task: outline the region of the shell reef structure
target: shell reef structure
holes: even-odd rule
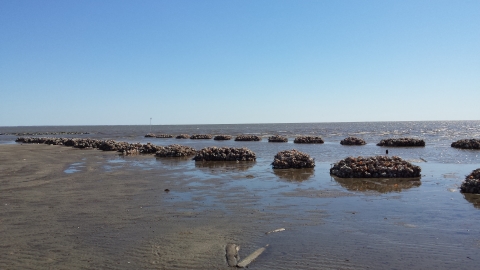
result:
[[[173,138],[173,135],[167,134],[157,134],[149,133],[144,136],[147,138]]]
[[[460,189],[462,193],[467,193],[480,194],[480,168],[473,171],[468,175],[467,175],[465,180],[463,181],[461,186]]]
[[[163,147],[161,147],[155,154],[155,156],[160,157],[182,157],[191,156],[196,154],[196,150],[194,148],[186,146],[175,144]]]
[[[391,138],[389,139],[382,139],[378,144],[377,142],[377,146],[381,146],[400,147],[424,147],[426,142],[422,139],[408,138]]]
[[[286,169],[293,168],[297,169],[304,168],[311,168],[315,167],[315,160],[307,154],[294,149],[290,150],[287,150],[279,152],[275,155],[274,160],[272,163],[273,169]]]
[[[188,139],[191,137],[187,134],[179,134],[181,135],[177,135],[176,138],[177,139]]]
[[[12,133],[0,133],[0,135],[4,135],[23,136],[35,136],[54,135],[82,135],[91,134],[88,132],[67,132],[61,131],[59,132],[30,132]]]
[[[216,135],[215,137],[214,135],[214,140],[231,140],[232,136],[228,135]]]
[[[366,143],[366,141],[360,138],[354,137],[348,137],[344,139],[339,143],[342,145],[365,145]]]
[[[191,135],[190,138],[191,139],[212,139],[213,136],[209,134],[193,134],[195,135]]]
[[[157,138],[173,138],[173,135],[169,134],[158,134],[154,137]]]
[[[299,136],[295,138],[294,143],[298,143],[313,144],[323,144],[324,142],[322,138],[317,136]]]
[[[198,161],[255,161],[256,157],[255,153],[245,147],[241,148],[221,147],[206,147],[196,152],[196,154],[193,160]]]
[[[452,143],[451,146],[451,147],[463,149],[480,149],[480,139],[462,139],[464,140],[459,140]]]
[[[348,157],[334,164],[333,165],[330,170],[330,174],[342,178],[415,178],[420,177],[421,169],[420,167],[412,164],[396,156],[391,157],[387,156],[374,156],[372,157]]]
[[[47,144],[52,145],[59,145],[70,146],[76,148],[90,148],[97,149],[105,151],[116,151],[126,155],[135,154],[153,154],[160,150],[162,146],[157,146],[149,143],[145,144],[135,143],[121,142],[117,142],[113,140],[103,140],[83,138],[49,138],[27,137],[20,137],[16,139],[16,142],[23,143]]]
[[[254,135],[238,135],[235,139],[235,141],[261,141],[262,138],[258,136]]]
[[[276,135],[272,136],[268,138],[268,142],[288,142],[288,138],[284,136],[279,135]]]

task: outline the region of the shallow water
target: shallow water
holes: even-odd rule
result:
[[[398,155],[405,159],[418,160],[422,158],[430,162],[467,164],[466,163],[479,163],[479,151],[452,149],[449,144],[459,139],[480,138],[480,121],[425,121],[423,122],[373,122],[341,123],[306,123],[284,124],[252,124],[230,125],[181,125],[171,126],[167,125],[141,126],[78,126],[0,127],[0,133],[39,132],[87,132],[91,134],[79,135],[68,135],[46,136],[42,137],[71,137],[113,139],[120,141],[151,143],[158,145],[183,144],[199,149],[208,146],[220,146],[247,147],[254,151],[259,157],[264,157],[270,160],[277,151],[294,148],[308,153],[321,162],[335,162],[349,155],[357,156],[362,155],[381,155],[388,149],[390,155]],[[150,132],[158,134],[168,134],[177,135],[182,133],[191,134],[228,134],[233,136],[241,134],[255,134],[263,137],[262,142],[245,142],[205,140],[145,138],[143,137]],[[427,147],[411,148],[388,148],[375,146],[380,140],[395,137],[411,137],[424,139]],[[296,135],[311,135],[320,136],[325,140],[325,144],[315,145],[306,145],[292,144]],[[356,136],[365,139],[368,145],[362,146],[343,146],[338,143],[347,136]],[[267,137],[276,134],[284,135],[289,138],[289,143],[268,143]],[[12,143],[17,136],[11,135],[0,135],[0,144]]]
[[[99,161],[98,181],[111,175],[133,175],[137,178],[125,179],[125,186],[134,185],[141,179],[145,191],[128,202],[140,205],[145,213],[137,213],[136,222],[149,218],[152,213],[168,210],[173,218],[179,218],[179,227],[200,233],[205,232],[205,242],[212,237],[210,228],[220,231],[224,223],[240,224],[234,238],[242,247],[240,253],[243,258],[256,249],[269,244],[267,250],[248,268],[255,269],[451,269],[475,269],[480,253],[480,195],[460,194],[459,187],[466,175],[479,167],[479,150],[461,150],[450,147],[452,141],[467,138],[478,138],[480,134],[480,121],[461,121],[457,122],[418,122],[234,125],[173,126],[153,126],[151,132],[173,134],[258,134],[264,137],[261,142],[238,142],[232,141],[160,139],[142,137],[149,132],[149,126],[55,127],[1,127],[0,132],[81,131],[93,133],[76,137],[110,138],[130,142],[150,142],[157,145],[182,144],[198,149],[209,146],[247,147],[257,154],[257,162],[195,162],[188,158],[157,158],[150,156],[112,156]],[[427,147],[411,148],[388,148],[390,155],[397,155],[421,167],[421,179],[340,179],[331,177],[329,171],[331,164],[348,156],[384,155],[386,148],[375,145],[382,139],[392,137],[416,137],[425,139]],[[160,257],[151,258],[150,250],[136,250],[123,268],[205,269],[205,265],[198,265],[189,257],[171,262]],[[270,165],[276,152],[294,148],[309,154],[317,160],[314,170],[273,170]],[[180,240],[164,238],[152,232],[148,240],[157,245],[156,252],[162,254],[162,246],[175,246],[175,241],[188,241],[189,234],[178,236]],[[293,143],[294,135],[318,135],[325,139],[325,144],[306,145]],[[368,141],[366,146],[341,146],[338,141],[350,135],[358,136]],[[66,167],[65,174],[82,175],[85,171],[83,160],[77,160]],[[289,137],[289,143],[268,143],[266,136],[280,133]],[[133,228],[127,239],[144,242],[145,232]],[[198,226],[198,216],[209,216],[213,225]],[[15,136],[1,135],[1,143],[11,143]],[[285,231],[266,235],[265,232],[284,227]],[[225,239],[231,240],[232,232],[225,228]],[[99,254],[113,248],[106,246]],[[121,242],[127,248],[131,248],[129,244]],[[93,264],[94,269],[102,264]]]
[[[203,211],[218,210],[228,219],[251,213],[257,217],[250,221],[248,242],[239,241],[243,258],[257,248],[270,244],[267,251],[248,268],[255,269],[422,269],[430,268],[445,269],[472,269],[476,267],[476,260],[480,254],[480,230],[477,225],[480,221],[478,203],[480,196],[466,196],[457,191],[466,174],[477,168],[478,164],[446,164],[431,162],[416,163],[422,167],[422,180],[414,179],[337,179],[329,175],[330,163],[318,162],[314,170],[272,170],[266,158],[260,158],[258,162],[204,163],[185,159],[179,160],[153,159],[153,162],[145,162],[143,166],[159,167],[172,172],[175,178],[182,179],[189,190],[170,190],[169,199],[147,207],[169,207],[188,216],[201,215]],[[127,162],[123,165],[136,167],[136,157],[114,158]],[[284,227],[285,231],[266,235],[265,232]],[[182,269],[175,267],[170,265],[170,269]]]

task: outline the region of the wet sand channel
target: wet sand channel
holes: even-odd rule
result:
[[[260,159],[255,163],[196,163],[188,159],[157,159],[151,156],[120,156],[116,153],[45,145],[0,145],[0,269],[228,269],[224,247],[229,243],[240,245],[240,255],[242,259],[257,249],[269,244],[265,252],[250,265],[250,269],[422,269],[428,268],[451,269],[475,269],[480,259],[480,216],[476,198],[465,198],[457,189],[465,174],[474,169],[475,165],[422,164],[422,183],[391,182],[384,180],[378,182],[352,183],[344,179],[338,181],[328,175],[329,164],[319,163],[315,170],[274,172],[268,165],[269,161]],[[286,230],[274,233],[265,233],[280,228]]]

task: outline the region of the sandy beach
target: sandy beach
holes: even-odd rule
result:
[[[44,145],[0,145],[0,236],[0,269],[229,269],[225,256],[225,246],[229,243],[239,244],[241,258],[268,244],[266,252],[250,265],[250,269],[405,269],[441,268],[474,269],[480,252],[480,234],[477,226],[479,219],[478,210],[457,191],[447,191],[457,186],[462,176],[455,169],[443,168],[451,174],[442,173],[449,182],[438,182],[438,165],[425,166],[422,183],[387,182],[371,182],[350,184],[347,180],[336,181],[327,175],[329,164],[318,164],[315,170],[274,172],[257,169],[255,163],[196,163],[187,159],[156,159],[150,155],[121,157],[117,153]],[[264,233],[280,228],[287,230],[269,234]],[[435,194],[424,190],[436,192],[435,187],[443,192]],[[462,165],[469,168],[474,165]]]

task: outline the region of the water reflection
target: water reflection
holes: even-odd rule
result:
[[[217,170],[228,171],[245,171],[249,169],[257,163],[253,161],[238,161],[240,162],[232,161],[197,161],[195,162],[195,166],[196,168],[205,169]]]
[[[306,168],[302,169],[274,169],[273,171],[275,175],[282,179],[284,179],[290,181],[294,181],[299,182],[307,180],[313,176],[314,174],[314,169],[312,168]]]
[[[192,160],[192,156],[188,157],[156,157],[156,160],[160,162],[162,165],[171,166],[175,166],[182,165],[189,162],[193,162]]]
[[[353,191],[374,191],[382,193],[395,192],[400,192],[404,190],[420,186],[421,184],[420,178],[341,178],[332,176],[335,181],[348,190]]]
[[[475,208],[479,208],[480,210],[480,194],[463,193],[464,198],[469,202],[473,204]]]

